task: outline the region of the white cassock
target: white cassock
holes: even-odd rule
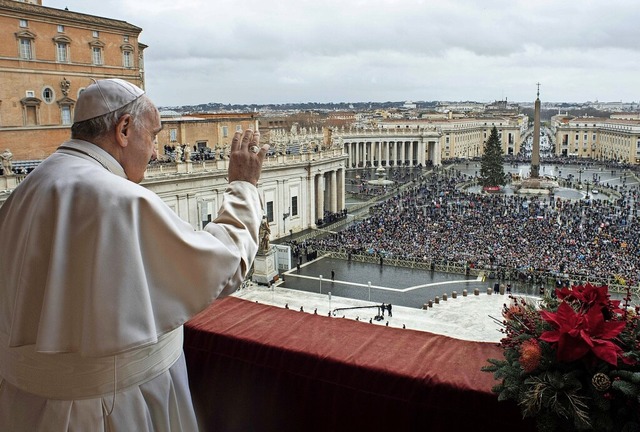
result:
[[[125,173],[116,160],[95,145],[75,139],[65,143],[20,183],[0,210],[0,431],[197,431],[182,349],[182,324],[218,297],[231,293],[241,283],[257,251],[258,231],[262,213],[257,189],[249,183],[237,181],[229,184],[217,219],[198,232],[176,215],[155,193],[126,179]]]

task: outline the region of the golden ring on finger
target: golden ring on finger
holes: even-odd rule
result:
[[[257,154],[260,150],[258,146],[252,145],[254,146],[249,147],[249,151],[253,152],[253,153]]]

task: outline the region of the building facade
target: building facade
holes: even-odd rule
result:
[[[139,42],[140,28],[123,21],[42,6],[41,0],[28,2],[0,0],[0,141],[5,148],[10,148],[15,160],[33,160],[42,159],[52,153],[58,145],[69,137],[76,101],[81,91],[95,79],[112,78],[121,78],[144,88],[144,62],[143,53],[146,46]]]
[[[290,230],[294,232],[316,227],[319,221],[328,213],[338,213],[346,207],[345,184],[345,155],[341,148],[335,147],[312,153],[281,155],[274,155],[265,159],[258,188],[270,228],[272,239],[288,235]],[[174,163],[167,165],[149,166],[142,185],[159,195],[179,216],[188,221],[197,229],[201,228],[216,217],[227,185],[228,158],[211,161]]]
[[[206,113],[187,115],[183,116],[175,113],[161,112],[161,120],[163,127],[158,136],[159,155],[168,154],[169,149],[173,149],[177,146],[187,146],[193,152],[205,152],[218,155],[226,155],[235,132],[249,129],[258,130],[258,114],[252,113]]]
[[[557,156],[570,156],[584,158],[592,158],[605,161],[614,161],[633,164],[640,164],[640,120],[631,115],[622,116],[618,115],[613,118],[579,117],[570,117],[566,115],[557,115],[551,118],[551,129],[555,136],[557,145],[555,151]]]
[[[383,130],[408,131],[431,131],[430,141],[437,140],[437,150],[432,147],[425,147],[429,151],[439,151],[438,160],[445,160],[455,158],[469,158],[480,157],[484,150],[484,144],[494,126],[497,128],[503,151],[507,155],[514,155],[519,153],[526,132],[528,128],[528,116],[521,114],[501,117],[470,117],[454,118],[452,114],[445,118],[428,118],[409,120],[386,120],[378,122],[378,126]],[[427,159],[434,160],[428,156]]]

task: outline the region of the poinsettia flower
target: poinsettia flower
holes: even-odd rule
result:
[[[612,312],[620,314],[623,312],[620,308],[620,300],[610,300],[608,290],[608,286],[604,285],[600,286],[595,286],[588,283],[584,285],[578,285],[568,288],[556,289],[556,294],[558,299],[568,301],[570,302],[575,301],[581,304],[581,309],[584,310],[594,307],[596,307],[600,309],[605,308]]]
[[[616,366],[618,356],[623,352],[621,348],[610,340],[616,337],[623,330],[626,325],[624,321],[605,321],[601,308],[592,308],[584,313],[577,313],[567,302],[562,302],[559,306],[556,313],[545,311],[539,312],[542,318],[553,325],[555,329],[543,333],[539,339],[556,345],[557,357],[559,361],[568,362],[578,360],[590,352],[604,361]]]
[[[603,306],[607,304],[609,299],[608,292],[608,288],[606,285],[600,286],[594,286],[588,283],[584,285],[576,285],[569,288],[564,288],[556,291],[558,299],[569,301],[578,301],[589,306],[590,307],[597,304]]]

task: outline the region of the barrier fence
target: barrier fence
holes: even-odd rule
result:
[[[640,296],[640,285],[628,286],[614,276],[604,277],[597,277],[585,275],[568,273],[558,274],[546,271],[510,268],[505,266],[495,266],[488,268],[477,268],[468,266],[464,263],[426,259],[408,259],[393,257],[382,257],[371,254],[353,254],[345,251],[317,250],[318,254],[326,257],[356,262],[369,263],[423,270],[451,273],[477,277],[483,277],[487,280],[504,281],[516,281],[532,285],[550,286],[555,287],[556,281],[560,280],[573,285],[588,283],[595,285],[607,285],[611,293],[626,294],[628,288],[633,296]]]

